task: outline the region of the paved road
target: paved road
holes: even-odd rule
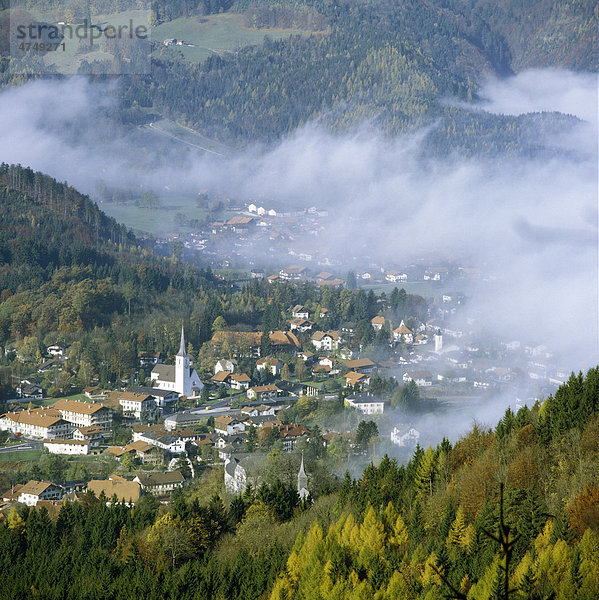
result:
[[[26,442],[21,444],[0,448],[0,453],[30,450],[38,450],[41,446],[41,444],[34,442]]]

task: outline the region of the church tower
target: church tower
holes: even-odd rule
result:
[[[302,457],[300,469],[298,475],[298,481],[297,490],[301,501],[306,500],[309,496],[309,492],[307,488],[308,483],[308,479],[304,467],[304,463],[303,452]]]
[[[184,330],[182,325],[180,347],[176,356],[175,373],[175,388],[178,393],[182,395],[191,396],[190,367],[190,360],[185,348]]]

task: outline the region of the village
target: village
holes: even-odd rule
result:
[[[4,510],[17,501],[32,506],[42,503],[59,503],[65,498],[76,499],[87,491],[110,502],[135,503],[145,493],[166,501],[180,488],[198,483],[209,472],[212,487],[232,496],[259,486],[268,470],[294,484],[302,500],[315,493],[350,460],[365,462],[386,452],[407,459],[419,444],[434,438],[414,425],[419,415],[453,410],[456,397],[483,398],[507,389],[542,393],[565,381],[567,374],[552,366],[551,355],[544,347],[521,346],[516,340],[484,346],[476,342],[471,333],[453,325],[466,300],[462,294],[444,294],[441,302],[427,305],[424,320],[413,318],[393,322],[386,313],[373,316],[368,327],[348,321],[335,330],[328,329],[328,307],[318,304],[289,306],[285,329],[266,332],[234,331],[219,322],[197,366],[191,363],[182,327],[178,352],[173,358],[148,350],[138,352],[139,372],[150,372],[144,381],[123,381],[120,388],[110,390],[91,385],[69,398],[47,398],[42,379],[68,368],[68,348],[58,343],[50,346],[33,375],[21,378],[15,388],[15,397],[0,420],[3,443],[0,451],[31,451],[78,460],[110,460],[111,473],[85,481],[32,480],[16,483],[1,496]],[[277,277],[298,282],[305,269],[292,265],[281,270]],[[317,461],[327,464],[323,475]],[[402,294],[396,287],[395,298]]]

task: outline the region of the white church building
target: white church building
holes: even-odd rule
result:
[[[176,360],[175,365],[170,365],[158,364],[153,367],[151,374],[151,381],[153,387],[164,390],[173,391],[183,396],[190,398],[199,396],[203,386],[197,373],[191,366],[189,355],[187,353],[185,347],[184,331],[182,326],[180,348],[175,358]]]

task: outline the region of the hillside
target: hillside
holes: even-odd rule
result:
[[[169,510],[147,495],[132,509],[120,503],[109,507],[88,494],[77,503],[66,503],[52,520],[46,508],[14,510],[0,525],[0,592],[4,598],[98,598],[121,600],[139,598],[197,600],[205,598],[361,600],[463,598],[471,600],[506,600],[505,583],[509,582],[509,599],[591,600],[599,596],[599,443],[599,369],[593,369],[585,376],[574,376],[543,404],[507,413],[493,430],[477,427],[452,446],[446,439],[437,448],[417,449],[406,467],[385,456],[378,465],[371,464],[356,481],[347,475],[339,490],[316,497],[312,506],[297,506],[290,519],[288,488],[279,482],[233,498],[226,506],[219,496],[192,498],[179,493]],[[315,465],[307,463],[308,474]]]
[[[49,334],[82,335],[99,326],[110,326],[125,315],[137,320],[148,317],[161,306],[160,312],[170,312],[167,299],[175,305],[202,287],[208,289],[215,284],[210,273],[175,260],[161,258],[123,226],[104,214],[90,199],[69,186],[30,169],[2,164],[0,168],[0,201],[2,205],[2,220],[0,224],[0,346],[31,335],[40,340]]]
[[[280,6],[316,11],[330,24],[325,33],[278,40],[267,39],[262,46],[246,47],[233,54],[212,57],[200,63],[178,60],[165,53],[156,55],[152,76],[131,79],[121,88],[125,108],[138,107],[128,118],[143,119],[143,111],[149,108],[230,144],[242,145],[251,140],[273,141],[314,119],[334,130],[348,130],[367,120],[392,135],[435,123],[443,133],[430,145],[443,154],[454,151],[489,154],[506,151],[530,155],[530,148],[521,132],[524,125],[514,118],[474,115],[462,109],[446,107],[445,99],[475,100],[481,79],[488,74],[504,76],[532,66],[555,66],[596,70],[596,38],[592,24],[597,21],[589,2],[563,8],[558,2],[543,2],[540,18],[530,19],[515,1],[496,9],[496,4],[466,0],[427,2],[370,1],[285,3],[264,0],[257,3],[238,1],[232,10],[243,12],[262,10],[276,25]]]

